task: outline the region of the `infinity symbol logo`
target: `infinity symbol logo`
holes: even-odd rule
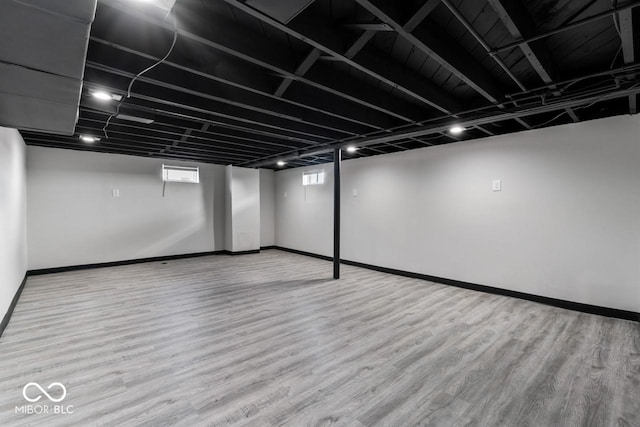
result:
[[[60,402],[65,399],[67,393],[66,389],[64,385],[58,382],[54,382],[49,385],[47,389],[51,390],[52,387],[58,387],[62,389],[62,396],[59,398],[54,398],[43,389],[39,384],[34,382],[30,382],[25,385],[23,389],[23,396],[27,401],[32,402],[36,402],[40,400],[42,396],[38,395],[37,397],[33,398],[28,397],[27,393],[27,389],[31,387],[35,387],[50,400],[55,403]]]

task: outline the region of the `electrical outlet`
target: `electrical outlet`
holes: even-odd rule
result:
[[[492,181],[492,188],[494,192],[501,191],[501,180],[497,179]]]
[[[120,194],[119,189],[112,189],[112,197],[116,198],[120,197]]]
[[[352,192],[352,196],[355,197],[359,196],[358,195],[358,190],[357,188],[353,188]]]

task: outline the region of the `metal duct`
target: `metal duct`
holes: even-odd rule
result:
[[[14,128],[69,135],[73,134],[78,115],[78,109],[90,29],[95,15],[97,0],[3,0],[0,4],[0,86],[0,125]]]

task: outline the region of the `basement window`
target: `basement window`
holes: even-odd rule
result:
[[[164,165],[163,163],[162,168],[162,173],[163,181],[168,182],[178,182],[195,183],[199,183],[199,167],[187,167]]]
[[[303,186],[314,185],[319,185],[324,184],[325,180],[325,174],[324,170],[315,170],[313,171],[303,172],[303,181],[302,179]]]

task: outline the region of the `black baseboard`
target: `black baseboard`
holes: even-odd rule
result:
[[[274,249],[278,249],[278,247],[273,245],[269,245],[271,246],[262,246],[261,245],[260,250],[267,250]]]
[[[26,272],[21,284],[15,294],[9,307],[0,324],[0,337],[1,337],[8,324],[11,317],[16,306],[27,281],[28,274]]]
[[[272,249],[275,249],[283,251],[292,253],[311,257],[321,259],[327,261],[333,261],[333,257],[321,255],[309,252],[294,249],[277,246],[273,246]],[[345,263],[345,261],[341,259],[341,263]]]
[[[341,259],[342,264],[349,265],[395,275],[429,281],[487,293],[512,297],[526,300],[571,310],[609,317],[635,321],[640,322],[640,313],[629,311],[587,304],[547,297],[510,290],[434,276],[377,266],[358,262]],[[278,246],[272,248],[297,254],[313,257],[328,261],[333,261],[332,257],[307,252]]]
[[[203,252],[175,255],[163,256],[119,261],[99,263],[78,265],[61,267],[31,270],[27,272],[29,276],[64,272],[82,270],[108,267],[121,266],[141,263],[163,261],[182,259],[223,254],[226,251],[213,251],[209,252]]]
[[[234,255],[240,255],[255,254],[260,253],[260,250],[258,249],[254,250],[242,251],[230,251],[226,250],[220,252],[223,254],[236,256]]]

